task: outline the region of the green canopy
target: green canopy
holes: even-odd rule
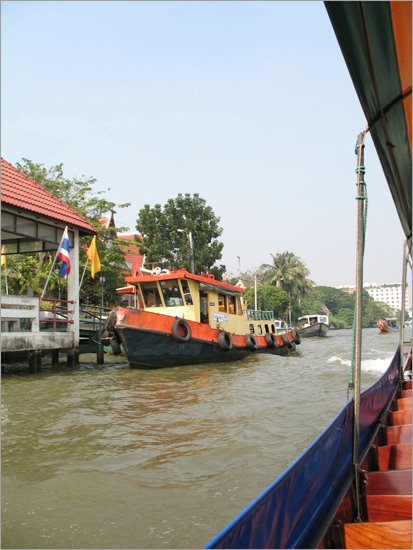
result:
[[[412,134],[411,130],[412,118],[412,2],[386,1],[344,2],[326,1],[325,5],[365,115],[371,135],[394,201],[406,239],[412,236],[412,158],[411,154]]]

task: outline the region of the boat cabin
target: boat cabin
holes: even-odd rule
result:
[[[329,319],[327,315],[320,315],[316,314],[318,315],[307,315],[300,317],[299,317],[297,322],[298,328],[305,328],[313,325],[320,324],[324,324],[328,326],[329,324]]]
[[[220,281],[215,280],[213,275],[198,275],[190,273],[184,269],[171,272],[159,269],[143,270],[144,274],[133,277],[126,277],[127,286],[116,291],[125,296],[122,305],[133,308],[207,324],[211,327],[242,334],[248,333],[258,335],[269,333],[277,334],[277,322],[272,312],[246,309],[242,297],[244,292],[244,288]]]

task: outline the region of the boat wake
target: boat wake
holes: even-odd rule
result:
[[[367,372],[377,372],[383,374],[387,369],[391,362],[392,358],[390,355],[389,357],[383,358],[366,359],[362,360],[361,365],[362,371]],[[345,366],[346,367],[351,367],[351,360],[343,358],[339,356],[333,356],[328,359],[328,364]]]

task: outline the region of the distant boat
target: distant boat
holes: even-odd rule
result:
[[[378,321],[378,327],[380,332],[383,333],[394,332],[399,330],[399,326],[397,324],[397,318],[380,318]]]
[[[131,367],[146,368],[175,366],[239,360],[252,353],[284,354],[295,349],[300,340],[297,330],[291,329],[279,335],[273,312],[245,309],[242,299],[244,288],[216,280],[213,275],[199,275],[190,273],[184,269],[172,271],[156,269],[142,270],[140,275],[125,278],[128,286],[118,291],[131,299],[131,307],[121,307],[113,311],[105,328],[105,343],[110,342],[114,351],[119,352],[122,344]]]
[[[320,315],[309,315],[303,316],[298,318],[298,324],[297,329],[300,337],[305,337],[326,336],[329,329],[329,319],[327,315]]]

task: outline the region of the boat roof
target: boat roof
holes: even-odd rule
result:
[[[216,280],[213,274],[198,275],[189,272],[185,269],[179,269],[168,273],[152,274],[144,274],[135,276],[125,277],[125,282],[129,285],[135,285],[139,283],[158,281],[163,281],[181,279],[188,279],[196,281],[202,284],[206,288],[210,288],[216,290],[220,290],[241,295],[245,292],[245,288],[238,286],[236,286],[226,282]]]
[[[412,46],[412,2],[368,2],[326,1],[325,5],[363,110],[367,120],[368,126],[405,234],[407,239],[411,238],[412,232]]]

